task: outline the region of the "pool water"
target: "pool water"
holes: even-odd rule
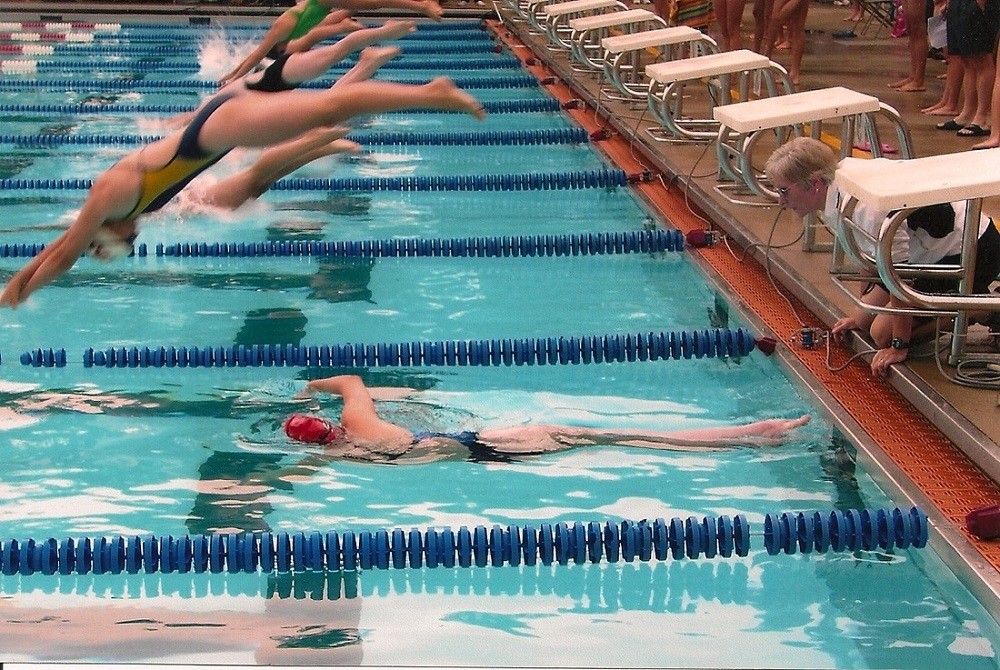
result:
[[[519,459],[463,459],[403,466],[329,460],[320,449],[289,443],[279,428],[287,414],[305,409],[336,415],[337,399],[295,400],[306,379],[346,371],[303,367],[105,369],[81,364],[86,348],[366,343],[597,335],[685,330],[748,325],[681,252],[583,257],[322,259],[318,258],[130,258],[108,266],[84,259],[70,273],[0,320],[0,438],[2,443],[0,539],[479,526],[744,514],[755,529],[769,512],[902,506],[863,471],[854,452],[773,360],[764,356],[571,365],[390,367],[356,370],[371,386],[412,387],[414,396],[378,403],[385,417],[414,429],[467,430],[532,423],[670,430],[812,413],[815,419],[783,445],[704,452],[595,447]],[[23,624],[0,628],[0,661],[44,660],[422,665],[679,667],[996,668],[997,624],[930,549],[770,556],[757,536],[748,557],[565,565],[281,574],[1,575],[3,617]],[[273,191],[252,206],[221,216],[179,201],[145,221],[140,241],[147,243],[428,238],[642,230],[652,219],[624,187],[527,192],[377,192]],[[605,169],[600,155],[583,146],[373,147],[359,159],[318,161],[295,176],[436,175]],[[1,197],[0,243],[46,242],[68,223],[84,192],[64,189],[8,190]],[[112,146],[29,149],[0,144],[0,162],[19,178],[89,178],[127,149]],[[363,125],[367,131],[570,127],[561,114],[495,114],[481,125],[451,114],[386,115]],[[58,123],[79,134],[144,133],[131,115],[45,117],[0,117],[0,134],[32,134]],[[38,348],[65,348],[70,362],[62,368],[22,366],[19,354]],[[2,258],[0,276],[6,280],[24,259]],[[50,86],[38,101],[70,99]],[[177,34],[197,44],[198,32],[178,30]],[[246,154],[217,169],[233,170]]]

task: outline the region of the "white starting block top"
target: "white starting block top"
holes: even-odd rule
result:
[[[714,108],[714,118],[723,125],[739,133],[749,133],[769,128],[880,111],[880,99],[842,87],[832,87],[721,106]]]
[[[569,21],[569,26],[572,31],[577,32],[605,28],[653,19],[657,15],[647,10],[636,9],[617,12],[611,12],[600,15],[576,18]]]
[[[742,49],[732,51],[652,64],[645,67],[646,76],[655,81],[665,84],[682,81],[770,67],[771,62],[767,57],[749,50]]]
[[[1000,195],[1000,173],[996,170],[1000,161],[1000,149],[987,149],[904,160],[845,158],[837,169],[834,182],[838,188],[878,211],[887,211],[920,207],[941,203],[982,198]]]
[[[608,53],[618,53],[626,51],[638,50],[661,46],[667,46],[704,39],[705,35],[697,29],[687,26],[677,26],[647,31],[626,35],[621,35],[606,37],[602,40],[602,46]]]
[[[616,6],[619,4],[616,0],[570,0],[566,2],[557,2],[545,6],[543,11],[549,18],[579,12],[583,12]]]

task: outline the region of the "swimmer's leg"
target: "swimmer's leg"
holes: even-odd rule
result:
[[[425,84],[417,85],[379,81],[364,81],[331,88],[321,92],[297,90],[274,93],[247,92],[229,100],[207,119],[199,137],[199,144],[205,152],[217,153],[239,146],[265,146],[285,141],[316,127],[342,124],[353,117],[411,109],[426,109],[467,113],[480,120],[485,118],[485,110],[477,100],[445,77],[438,77]]]

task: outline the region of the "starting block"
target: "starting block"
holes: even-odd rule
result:
[[[557,2],[546,4],[541,11],[543,19],[542,26],[550,41],[549,48],[569,51],[572,47],[572,32],[569,27],[569,23],[572,19],[603,14],[609,12],[615,12],[628,10],[627,6],[618,0],[570,0],[566,2]]]
[[[764,134],[773,134],[778,146],[793,137],[804,136],[807,125],[809,136],[820,139],[825,121],[840,122],[840,157],[848,157],[852,151],[858,125],[870,143],[873,158],[880,157],[882,144],[876,124],[876,114],[886,117],[896,130],[902,158],[909,158],[913,155],[910,135],[897,112],[874,97],[842,87],[832,87],[715,107],[712,114],[719,123],[717,146],[720,179],[735,182],[759,198],[758,202],[729,199],[740,204],[770,205],[778,201],[778,194],[762,182],[762,176],[753,167],[754,149]],[[806,250],[821,250],[815,239],[818,216],[810,215],[807,219],[803,245]]]
[[[770,97],[790,94],[793,89],[786,70],[764,56],[748,50],[737,50],[648,65],[645,72],[650,81],[648,93],[648,107],[653,117],[662,124],[662,128],[650,129],[651,132],[666,129],[670,139],[689,141],[708,141],[718,137],[719,122],[711,116],[716,106],[732,104],[734,92],[739,100],[747,100],[755,88]],[[707,116],[693,118],[684,114],[685,88],[695,81],[703,81],[707,89]]]
[[[608,12],[600,15],[571,19],[569,25],[571,32],[571,52],[573,57],[587,72],[602,72],[605,60],[605,54],[602,41],[614,32],[628,35],[666,27],[666,21],[651,11],[639,9],[617,12]]]
[[[849,158],[842,161],[836,172],[834,184],[845,197],[836,243],[843,254],[834,253],[834,282],[856,300],[856,292],[846,289],[844,282],[881,281],[892,294],[915,306],[905,311],[914,315],[955,315],[949,362],[955,366],[963,356],[968,322],[966,311],[1000,312],[1000,297],[996,294],[974,295],[972,291],[983,199],[1000,195],[1000,182],[995,167],[1000,158],[1000,149],[986,149],[907,160],[867,159]],[[965,201],[964,227],[960,260],[955,264],[936,264],[929,266],[893,263],[891,253],[893,238],[911,212],[922,206]],[[871,235],[859,228],[852,219],[859,202],[878,212],[892,213],[875,241],[875,255],[871,258],[859,250],[856,235]],[[957,294],[931,294],[918,292],[905,280],[928,275],[953,278],[960,284]],[[861,269],[860,273],[848,274],[840,263],[845,253]]]
[[[624,100],[640,101],[646,98],[651,83],[644,71],[645,63],[668,62],[718,52],[718,46],[714,40],[700,31],[688,26],[676,26],[630,34],[605,37],[601,43],[605,53],[603,64],[605,75]]]

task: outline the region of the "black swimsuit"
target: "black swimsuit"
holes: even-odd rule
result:
[[[292,90],[298,87],[298,84],[291,84],[284,80],[282,75],[283,69],[291,54],[283,54],[277,57],[262,71],[260,79],[255,82],[245,82],[245,87],[249,90],[271,93]]]
[[[425,431],[414,433],[413,445],[423,440],[438,438],[453,441],[469,449],[469,462],[500,462],[505,463],[517,461],[509,455],[498,452],[493,446],[479,440],[478,433],[474,431],[461,431],[452,433],[448,432]]]

